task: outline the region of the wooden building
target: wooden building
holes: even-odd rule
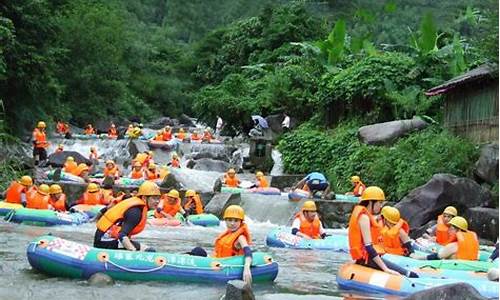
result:
[[[465,137],[476,143],[498,142],[499,136],[498,124],[499,120],[499,95],[498,68],[495,66],[484,65],[467,72],[427,91],[426,96],[444,95],[444,127],[458,135]]]

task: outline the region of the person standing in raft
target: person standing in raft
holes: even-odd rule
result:
[[[305,201],[300,212],[296,216],[292,224],[292,229],[291,234],[299,236],[308,239],[324,239],[327,235],[317,214],[317,209],[316,205],[314,201],[309,200]]]
[[[458,212],[456,208],[452,206],[447,206],[444,210],[442,214],[438,216],[437,220],[437,224],[428,229],[426,233],[422,236],[425,238],[435,242],[443,246],[445,246],[449,243],[454,241],[456,238],[454,232],[449,230],[451,226],[449,222],[450,220],[458,215]]]
[[[329,183],[326,178],[322,173],[315,172],[310,173],[304,178],[297,183],[294,189],[301,189],[310,193],[309,197],[312,199],[317,192],[321,192],[321,199],[325,199],[330,192],[330,187]]]
[[[34,129],[32,134],[33,148],[33,156],[35,161],[35,165],[45,162],[47,159],[47,153],[46,149],[48,148],[49,144],[47,141],[46,134],[45,129],[46,131],[46,125],[44,121],[39,121],[36,128]]]
[[[154,209],[158,204],[161,195],[159,187],[153,182],[145,181],[139,188],[138,192],[135,197],[128,198],[122,201],[110,208],[105,208],[100,212],[102,215],[96,223],[97,228],[94,237],[94,247],[106,249],[117,249],[121,246],[130,251],[149,251],[154,252],[154,249],[148,247],[144,244],[131,240],[131,237],[138,234],[144,230],[146,223],[148,209]]]
[[[391,254],[409,256],[413,251],[412,243],[409,236],[410,227],[406,221],[400,217],[400,213],[397,208],[390,206],[384,206],[381,211],[381,234],[385,252]]]
[[[252,251],[249,245],[251,244],[251,237],[248,227],[244,221],[245,214],[243,208],[237,205],[229,205],[224,212],[223,218],[226,224],[227,230],[218,236],[215,242],[215,247],[213,257],[220,258],[245,255],[243,274],[243,279],[247,284],[251,285],[252,281],[251,267],[252,259]],[[201,247],[197,247],[192,250],[188,254],[199,256],[207,256],[205,251]]]
[[[349,227],[348,231],[350,254],[355,263],[361,265],[380,270],[390,274],[397,275],[401,274],[408,277],[419,277],[416,273],[407,270],[397,265],[383,259],[382,255],[385,253],[380,233],[380,225],[373,215],[379,214],[385,199],[385,194],[381,188],[374,186],[370,186],[362,194],[359,202],[354,208],[349,221]]]

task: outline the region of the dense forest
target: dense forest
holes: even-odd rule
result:
[[[335,182],[336,177],[362,172],[371,183],[386,184],[401,178],[400,184],[389,191],[398,197],[437,171],[448,171],[458,175],[467,173],[475,154],[473,146],[444,132],[440,126],[442,97],[426,97],[422,91],[484,63],[498,64],[498,2],[493,0],[475,1],[456,0],[452,1],[406,0],[371,1],[315,0],[304,1],[246,0],[189,1],[169,0],[20,0],[0,3],[0,99],[3,103],[0,130],[5,134],[16,135],[32,128],[36,120],[44,119],[53,127],[56,120],[63,119],[80,126],[103,118],[121,120],[133,117],[146,121],[158,116],[177,116],[183,112],[213,124],[218,113],[227,123],[227,133],[236,133],[248,128],[252,113],[265,115],[286,111],[302,125],[290,134],[283,137],[279,146],[284,155],[285,168],[292,172],[306,172],[312,168],[326,172],[337,188],[344,188],[348,182]],[[364,124],[410,117],[415,115],[424,116],[436,125],[417,135],[403,140],[393,149],[362,146],[356,140],[354,128]],[[413,159],[424,161],[412,176],[408,176],[408,153],[415,144],[426,144],[428,151]],[[442,143],[445,154],[432,152],[437,143]],[[398,154],[388,157],[387,150]]]

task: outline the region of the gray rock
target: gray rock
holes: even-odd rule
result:
[[[491,195],[489,191],[484,189],[476,182],[468,178],[459,177],[449,174],[435,174],[427,183],[413,190],[398,203],[395,205],[400,211],[403,218],[409,222],[411,228],[419,227],[436,218],[447,206],[452,205],[456,207],[461,216],[467,208],[479,206],[488,206],[491,202]]]
[[[211,213],[219,217],[220,218],[222,218],[223,214],[224,211],[227,206],[235,204],[240,204],[241,200],[241,198],[240,194],[220,193],[216,194],[215,194],[208,204],[205,207],[205,212],[207,213]]]
[[[499,150],[498,143],[490,143],[482,146],[480,152],[480,156],[477,162],[475,163],[474,174],[477,178],[490,184],[498,183],[499,163]]]
[[[488,280],[493,281],[499,281],[499,269],[497,268],[491,268],[488,272],[487,274]]]
[[[191,118],[185,114],[181,114],[181,116],[179,118],[179,123],[184,126],[189,127],[195,127],[195,125],[192,119],[193,118]]]
[[[345,228],[349,222],[350,215],[356,203],[344,201],[332,200],[323,200],[315,199],[316,204],[318,207],[318,211],[325,226],[329,228],[339,228],[339,225],[343,225]]]
[[[480,295],[478,291],[474,287],[469,284],[465,283],[459,283],[455,284],[449,284],[431,288],[413,294],[403,299],[406,300],[431,300],[435,299],[444,300],[453,300],[457,299],[464,300],[483,300],[488,299]]]
[[[196,161],[192,159],[190,159],[186,161],[186,167],[190,169],[193,169],[196,164]]]
[[[464,216],[468,222],[469,229],[477,233],[479,237],[494,241],[497,239],[499,232],[498,233],[499,223],[499,210],[497,209],[481,207],[468,208],[464,215]]]
[[[32,147],[30,144],[18,141],[13,141],[11,142],[4,142],[0,143],[0,161],[4,161],[9,160],[16,163],[21,169],[31,169],[34,167],[34,163],[32,155]]]
[[[382,123],[375,124],[371,125],[363,126],[358,130],[358,137],[362,143],[373,145],[378,145],[389,144],[393,142],[399,138],[415,130],[420,130],[428,126],[426,122],[416,116],[412,119],[408,120],[401,120]]]
[[[155,129],[156,130],[164,128],[166,126],[175,126],[178,124],[177,120],[172,119],[168,117],[161,117],[149,123],[146,123],[145,126],[147,128]]]
[[[205,151],[201,152],[196,152],[186,155],[187,158],[190,158],[196,160],[209,158],[210,159],[219,160],[227,162],[229,162],[229,157],[226,152],[220,152]]]
[[[306,176],[304,175],[297,175],[293,174],[295,175],[284,175],[272,176],[271,182],[270,183],[271,187],[275,187],[280,189],[281,190],[285,190],[286,188],[290,188],[292,187],[303,178]]]
[[[95,273],[88,279],[88,283],[93,286],[106,286],[113,285],[114,283],[114,281],[110,276],[103,273]]]
[[[193,169],[197,170],[212,171],[219,172],[223,172],[227,171],[230,167],[231,165],[228,163],[223,161],[210,159],[208,158],[204,158],[202,159],[196,160]]]
[[[91,166],[92,162],[90,160],[78,152],[74,151],[62,151],[62,152],[50,154],[48,158],[49,164],[53,167],[63,167],[67,157],[72,156],[75,160],[76,163],[81,164],[79,163],[84,163]]]
[[[221,178],[217,178],[214,184],[213,191],[216,192],[221,192],[222,184],[222,180]]]
[[[225,300],[255,300],[255,297],[252,291],[251,286],[247,285],[244,281],[240,280],[232,280],[227,282],[226,289]]]
[[[159,186],[163,189],[181,189],[182,187],[182,186],[172,173],[169,173],[164,179]]]
[[[410,237],[414,239],[421,237],[426,231],[437,223],[437,220],[435,219],[430,221],[424,225],[417,228],[412,228],[410,233]]]
[[[149,147],[145,141],[134,139],[135,140],[130,140],[130,142],[128,144],[128,150],[131,157],[131,158],[135,158],[135,156],[139,153],[141,153],[149,150]]]

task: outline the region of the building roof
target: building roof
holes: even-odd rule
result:
[[[453,89],[458,86],[475,81],[488,77],[489,78],[498,78],[497,67],[486,64],[480,66],[461,75],[451,79],[440,85],[427,90],[425,94],[428,96],[433,96],[442,94],[447,92]]]

